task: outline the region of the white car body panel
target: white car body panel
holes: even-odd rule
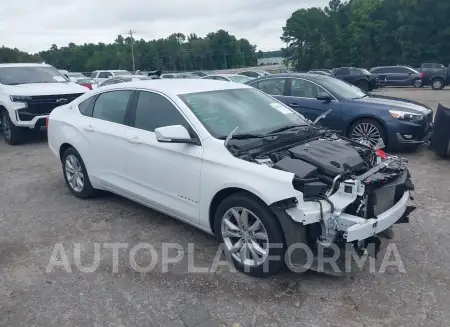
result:
[[[343,209],[355,200],[362,190],[362,185],[354,183],[352,194],[337,192],[329,198],[335,206],[335,212],[331,214],[331,207],[326,201],[322,201],[322,217],[321,206],[316,202],[304,202],[302,193],[294,189],[292,182],[294,174],[236,158],[224,147],[224,141],[213,138],[191,111],[177,95],[182,94],[227,89],[252,88],[247,85],[203,79],[192,81],[180,79],[161,79],[122,83],[101,88],[90,92],[80,97],[71,104],[57,108],[51,114],[49,120],[48,140],[51,151],[59,158],[61,146],[68,143],[77,149],[84,161],[93,187],[111,191],[178,218],[212,234],[210,222],[210,209],[213,199],[220,191],[230,188],[236,188],[248,191],[258,197],[269,206],[279,201],[291,198],[297,198],[298,206],[286,210],[287,214],[295,221],[305,224],[309,224],[332,217],[339,218]],[[124,89],[145,90],[164,95],[174,103],[198,135],[202,145],[170,143],[161,143],[156,140],[155,133],[83,116],[77,109],[78,104],[93,95],[107,91]],[[345,225],[339,225],[340,230],[347,231],[348,240],[363,239],[373,235],[374,229],[368,227],[369,221],[355,216],[345,215]],[[406,209],[407,203],[403,202],[391,212],[386,212],[384,222],[376,229],[377,233],[392,225]]]

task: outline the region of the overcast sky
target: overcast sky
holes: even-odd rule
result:
[[[166,0],[160,1],[150,0],[0,0],[0,46],[15,47],[28,52],[36,52],[47,49],[53,44],[63,46],[71,42],[78,44],[89,42],[100,42],[111,43],[120,34],[132,29],[136,32],[134,37],[147,39],[163,38],[175,32],[192,33],[202,36],[209,32],[225,29],[239,38],[246,38],[260,50],[276,50],[283,46],[280,37],[287,18],[297,9],[306,7],[326,5],[329,0],[192,0]]]

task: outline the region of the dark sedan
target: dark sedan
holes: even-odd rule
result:
[[[335,77],[348,82],[356,86],[365,91],[370,91],[378,87],[377,75],[372,74],[364,68],[348,67],[342,67],[331,70],[331,75]]]
[[[375,146],[381,138],[386,146],[392,149],[412,145],[422,144],[427,141],[432,130],[433,113],[431,109],[417,103],[402,101],[386,97],[369,95],[356,87],[333,77],[314,74],[279,74],[272,76],[261,77],[246,83],[263,91],[289,106],[307,118],[313,120],[329,109],[333,109],[326,117],[321,120],[322,125],[334,130],[338,130],[341,134],[366,145]]]

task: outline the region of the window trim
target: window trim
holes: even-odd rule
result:
[[[132,100],[135,95],[135,90],[127,88],[123,89],[116,89],[106,90],[102,92],[100,92],[88,98],[77,104],[77,108],[81,116],[88,117],[88,118],[106,122],[109,123],[120,125],[129,126],[128,124],[129,120],[129,113]],[[93,114],[96,102],[101,95],[107,93],[113,92],[117,92],[118,91],[131,91],[130,97],[129,97],[126,109],[123,123],[112,122],[110,121],[94,117],[93,118]],[[78,105],[82,103],[82,102],[89,101],[91,98],[93,102],[92,101],[91,107],[90,116],[83,115],[80,110]]]
[[[281,95],[269,94],[269,95],[273,97],[276,96],[288,96],[285,94],[289,92],[286,91],[290,89],[287,87],[289,80],[292,77],[287,77],[285,76],[281,77],[275,76],[277,77],[266,76],[266,77],[254,79],[250,81],[252,82],[247,84],[261,91],[266,94],[268,94],[269,93],[266,93],[260,89],[259,88],[259,83],[264,81],[276,79],[284,79],[286,80],[283,88],[283,94]],[[254,85],[256,84],[257,86]]]
[[[139,97],[140,92],[147,92],[156,94],[161,96],[168,100],[180,114],[184,119],[189,127],[188,132],[190,133],[193,140],[197,141],[199,146],[202,146],[202,142],[199,136],[200,135],[186,115],[175,102],[171,99],[165,94],[154,90],[144,89],[139,88],[134,90],[134,94],[131,103],[129,103],[130,107],[129,108],[128,125],[130,128],[144,132],[155,134],[154,131],[150,131],[138,128],[134,126],[137,108],[137,104]]]
[[[290,77],[289,80],[290,80],[288,84],[290,93],[292,94],[292,82],[294,79],[298,79],[312,83],[326,92],[331,95],[331,96],[335,99],[330,101],[335,101],[339,102],[339,101],[333,93],[329,91],[324,87],[315,82],[314,81],[303,78],[297,77]],[[303,99],[314,100],[321,101],[314,98],[299,97],[290,95],[286,95],[286,97],[293,98],[298,98]]]

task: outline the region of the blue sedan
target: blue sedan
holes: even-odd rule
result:
[[[380,96],[370,95],[356,87],[333,77],[314,74],[296,74],[292,73],[266,76],[255,79],[246,83],[270,95],[289,106],[307,118],[313,120],[329,109],[333,109],[326,117],[321,120],[321,125],[340,131],[341,134],[365,145],[374,146],[382,139],[385,145],[392,149],[405,147],[407,145],[417,145],[426,142],[431,134],[433,121],[433,113],[431,109],[421,104],[410,101]]]

